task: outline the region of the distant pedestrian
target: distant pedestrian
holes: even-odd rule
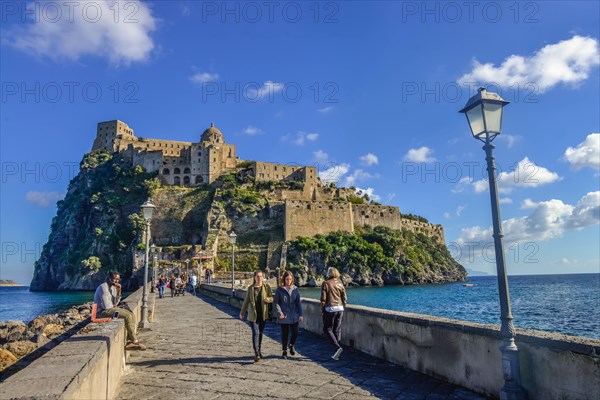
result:
[[[295,351],[294,347],[298,334],[298,329],[299,321],[303,321],[303,314],[299,290],[294,284],[294,280],[293,275],[290,271],[286,271],[283,275],[280,284],[275,293],[274,300],[274,313],[276,314],[277,322],[281,328],[282,359],[287,359],[288,349],[290,355],[295,356]],[[288,345],[288,337],[291,332],[291,337],[289,341],[289,348]]]
[[[341,338],[341,324],[347,299],[344,285],[339,278],[340,274],[336,268],[330,267],[327,271],[327,280],[322,284],[320,300],[323,314],[323,329],[325,334],[329,339],[335,348],[335,352],[332,357],[334,360],[338,360],[343,350],[340,344]]]
[[[165,288],[167,284],[167,278],[162,274],[161,274],[157,284],[159,292],[159,298],[164,298],[165,296],[164,294]]]
[[[118,318],[124,319],[127,334],[127,338],[129,342],[124,348],[128,350],[146,350],[145,346],[139,342],[136,333],[135,317],[133,313],[125,308],[117,307],[121,299],[120,273],[111,270],[105,282],[98,286],[95,292],[94,299],[94,303],[97,304],[97,317],[104,318],[114,317],[116,311],[118,314]]]
[[[189,280],[189,290],[191,294],[192,292],[195,297],[196,295],[197,276],[193,273],[191,273]]]
[[[207,283],[210,284],[212,283],[212,270],[209,268],[207,268],[205,272],[205,278]]]
[[[263,281],[263,272],[257,269],[254,273],[254,284],[248,288],[245,299],[240,312],[239,317],[243,321],[244,315],[247,311],[247,318],[252,331],[253,348],[255,355],[254,361],[257,362],[264,357],[261,352],[262,339],[266,322],[268,319],[268,304],[273,302],[273,294],[269,285]]]
[[[178,274],[175,279],[175,296],[179,295],[181,292],[184,296],[184,290],[182,290],[182,285],[183,287],[182,280],[182,279]]]
[[[169,287],[171,292],[171,297],[174,297],[176,289],[176,279],[174,275],[171,275],[169,283]]]

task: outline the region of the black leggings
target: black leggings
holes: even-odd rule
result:
[[[289,343],[289,345],[293,346],[298,336],[298,322],[297,322],[293,324],[280,324],[281,328],[281,334],[282,350],[287,352],[288,344],[288,335],[291,330],[291,337]]]

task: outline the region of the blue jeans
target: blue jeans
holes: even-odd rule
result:
[[[252,330],[252,334],[253,348],[256,355],[261,349],[262,339],[266,321],[261,321],[253,322],[249,321],[249,324]]]
[[[159,291],[159,298],[163,298],[164,297],[164,293],[165,287],[164,285],[159,285],[158,289]]]

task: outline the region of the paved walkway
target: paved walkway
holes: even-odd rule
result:
[[[263,341],[263,360],[254,364],[250,328],[237,317],[239,310],[207,297],[187,295],[173,298],[156,299],[155,316],[151,331],[141,333],[140,338],[149,348],[145,351],[132,352],[117,399],[232,399],[260,398],[343,399],[480,399],[484,398],[466,390],[347,348],[338,361],[332,360],[330,347],[324,338],[302,330],[296,344],[297,355],[286,360],[280,359],[279,327],[268,323]]]

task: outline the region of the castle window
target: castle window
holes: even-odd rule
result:
[[[277,166],[274,166],[274,170],[277,171]]]
[[[172,149],[174,147],[172,143],[171,146]]]
[[[384,212],[380,212],[380,216],[383,217],[384,217]]]
[[[174,170],[174,174],[179,174],[181,173],[180,168],[175,168]]]
[[[195,183],[198,184],[202,183],[203,181],[203,179],[201,175],[197,175],[195,178]]]
[[[190,177],[188,176],[184,176],[184,183],[185,185],[189,185],[190,183]]]
[[[199,151],[198,154],[199,157],[203,154]]]
[[[307,204],[307,209],[311,209],[311,204]]]
[[[329,205],[329,209],[332,210],[334,209],[333,205]]]
[[[174,179],[174,183],[175,185],[179,185],[181,184],[180,177],[176,176]]]
[[[190,168],[186,167],[184,170],[184,174],[189,174],[190,172]]]

